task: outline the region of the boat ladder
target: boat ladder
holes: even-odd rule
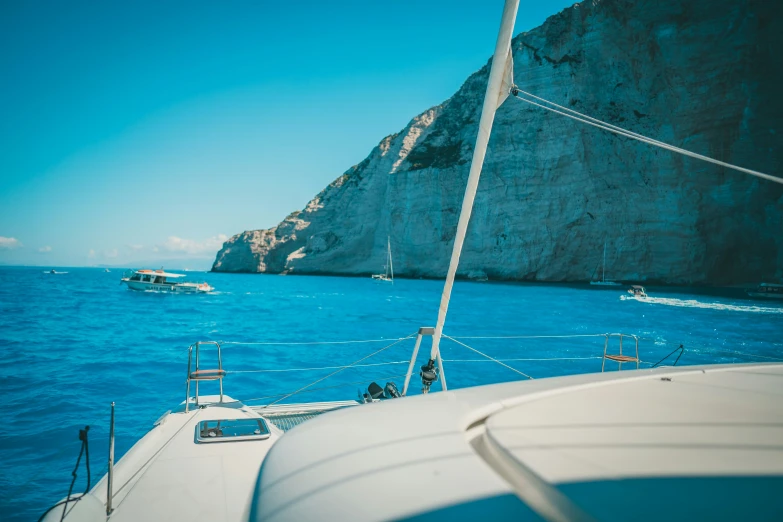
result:
[[[639,369],[639,349],[638,351],[639,340],[637,336],[633,335],[618,333],[606,333],[602,362],[602,372],[604,372],[607,359],[613,361],[618,362],[618,371],[622,371],[622,363],[636,363],[636,369]],[[629,338],[634,341],[635,355],[623,354],[623,342],[624,338]],[[619,353],[606,353],[608,352],[610,340],[616,336],[619,340]]]
[[[222,367],[222,361],[221,346],[218,342],[212,341],[199,341],[189,347],[188,368],[187,372],[186,391],[185,412],[189,412],[190,396],[190,385],[191,381],[195,381],[195,404],[198,409],[199,406],[199,382],[218,380],[220,388],[220,402],[223,403],[223,379],[227,373]],[[213,345],[217,347],[217,369],[200,369],[200,349],[202,345]],[[194,350],[195,352],[195,370],[192,369]]]

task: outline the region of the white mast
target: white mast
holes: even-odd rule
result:
[[[387,263],[390,270],[391,276],[391,281],[393,282],[394,275],[393,274],[393,266],[391,250],[390,243],[390,236],[387,236],[387,245],[388,259],[388,263]]]
[[[489,75],[481,117],[468,180],[459,219],[450,262],[439,308],[439,312],[432,343],[431,359],[435,359],[439,354],[439,345],[448,308],[451,293],[469,221],[496,110],[506,98],[513,84],[513,65],[511,57],[510,47],[514,24],[518,8],[519,0],[505,0],[500,29]]]

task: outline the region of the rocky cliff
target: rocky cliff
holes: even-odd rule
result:
[[[603,245],[607,241],[607,278],[682,284],[726,284],[783,278],[783,187],[601,131],[510,98],[498,109],[460,267],[459,275],[521,280],[574,281],[591,279],[601,260]],[[574,5],[512,41],[516,84],[526,91],[665,142],[746,167],[782,176],[783,172],[783,2],[760,0],[597,0]],[[244,232],[229,239],[218,254],[212,270],[227,272],[362,274],[383,271],[387,235],[391,237],[395,274],[412,277],[444,277],[447,268],[488,76],[488,65],[471,76],[452,98],[414,118],[403,131],[384,138],[365,160],[346,171],[300,211],[292,213],[273,229]]]

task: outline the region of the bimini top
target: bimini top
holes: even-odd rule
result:
[[[183,274],[168,273],[161,270],[156,270],[142,269],[137,271],[134,273],[140,274],[153,275],[165,277],[170,278],[176,278],[187,277]]]
[[[783,363],[666,368],[562,377],[478,387],[391,400],[333,412],[299,425],[277,441],[262,465],[252,503],[250,521],[350,520],[355,521],[501,521],[558,520],[595,521],[777,520],[783,509],[783,451]]]

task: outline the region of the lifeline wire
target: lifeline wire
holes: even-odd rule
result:
[[[226,374],[245,373],[255,373],[278,372],[287,372],[310,371],[315,370],[338,369],[346,369],[350,367],[371,367],[396,364],[409,364],[409,361],[390,361],[390,362],[359,364],[344,366],[331,366],[323,367],[301,368],[273,369],[243,370],[227,371]]]
[[[608,334],[566,334],[564,335],[535,335],[513,336],[467,336],[451,337],[452,341],[454,339],[527,339],[550,338],[569,338],[592,337],[604,337]]]
[[[454,338],[445,335],[442,336],[456,343],[477,353],[482,356],[499,364],[527,378],[532,380],[532,377],[498,360],[471,347],[466,344],[461,342]]]
[[[477,360],[475,359],[471,360],[467,359],[443,359],[444,362],[455,363],[493,362],[503,362],[526,361],[560,361],[583,360],[588,360],[603,359],[599,356],[593,356],[591,357],[565,357],[543,358],[522,358],[500,359],[490,359],[492,360],[484,359]]]
[[[620,135],[688,156],[751,175],[777,183],[783,184],[783,178],[778,177],[756,171],[724,162],[671,145],[616,126],[559,105],[526,92],[515,89],[510,92],[516,99],[589,125]],[[519,96],[521,93],[563,110],[558,110]]]
[[[407,337],[400,338],[382,339],[360,340],[336,341],[325,341],[303,342],[242,342],[220,341],[218,342],[222,345],[247,345],[249,346],[254,345],[279,345],[283,346],[292,345],[324,345],[347,344],[370,343],[396,341],[406,340],[412,336]]]
[[[751,354],[742,352],[726,350],[718,349],[713,351],[717,353],[732,354],[741,355],[749,357],[754,357],[768,359],[775,361],[783,361],[783,359],[775,357],[767,356],[756,354]]]

